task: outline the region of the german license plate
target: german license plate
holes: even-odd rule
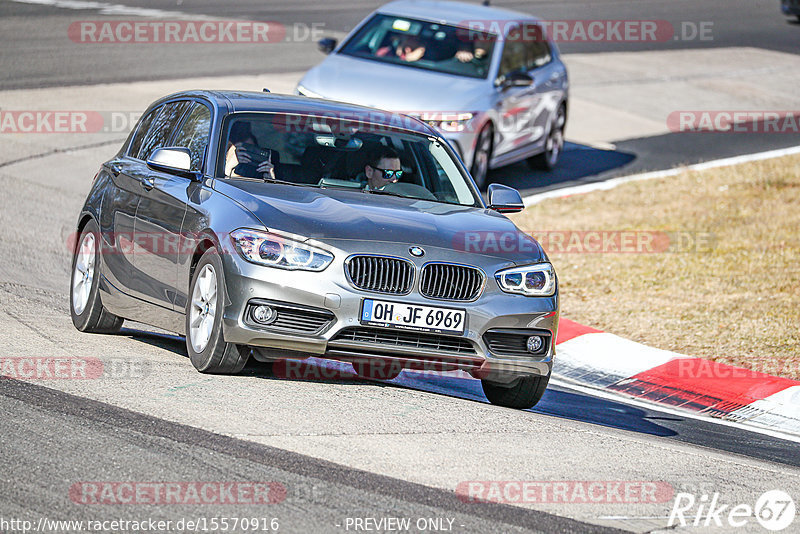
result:
[[[364,299],[362,304],[360,320],[362,324],[387,327],[389,326],[403,328],[411,330],[441,333],[463,334],[465,327],[466,314],[464,310],[426,306],[370,299]]]

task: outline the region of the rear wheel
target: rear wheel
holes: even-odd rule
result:
[[[529,166],[535,169],[546,170],[553,170],[556,166],[562,154],[565,140],[564,135],[566,120],[566,107],[562,104],[559,108],[553,121],[545,143],[545,149],[542,153],[527,159]]]
[[[187,303],[186,312],[186,346],[191,362],[197,370],[204,373],[227,374],[235,374],[241,371],[247,362],[250,352],[248,347],[225,342],[222,330],[222,316],[224,301],[224,276],[222,263],[217,253],[216,248],[212,247],[205,252],[196,266],[190,289],[190,298]]]
[[[549,376],[522,376],[515,381],[508,385],[491,382],[482,379],[483,391],[490,403],[495,405],[518,409],[526,409],[535,406],[541,399],[546,389],[549,380]]]
[[[487,124],[480,131],[473,156],[473,159],[470,171],[473,179],[480,190],[484,187],[487,179],[489,168],[489,163],[491,159],[493,148],[493,128],[491,124]]]
[[[116,316],[105,309],[100,299],[98,287],[100,277],[99,268],[99,259],[100,237],[98,227],[94,220],[89,220],[79,237],[78,244],[73,254],[71,283],[70,288],[70,307],[73,324],[80,331],[90,333],[113,333],[118,332],[124,320]]]

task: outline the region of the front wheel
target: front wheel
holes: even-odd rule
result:
[[[476,144],[471,167],[470,172],[478,188],[482,189],[486,182],[493,149],[493,129],[491,124],[487,124],[480,131]]]
[[[510,385],[496,383],[482,380],[482,386],[484,393],[491,404],[510,408],[521,409],[527,409],[536,405],[541,399],[545,391],[549,381],[549,375],[547,376],[522,376]]]
[[[562,154],[565,141],[564,134],[566,119],[566,107],[562,104],[559,108],[553,121],[545,143],[545,149],[542,153],[527,159],[528,163],[531,168],[545,170],[549,171],[555,168]]]
[[[197,370],[204,373],[225,374],[235,374],[241,371],[247,362],[250,352],[248,347],[225,342],[222,330],[222,318],[224,303],[224,277],[223,266],[216,249],[212,247],[205,252],[196,266],[190,289],[190,297],[186,309],[186,346],[191,362]]]
[[[72,274],[70,288],[70,308],[73,324],[80,331],[90,333],[113,333],[118,332],[124,320],[116,316],[105,309],[100,299],[98,287],[100,278],[99,261],[100,236],[98,227],[94,220],[90,220],[86,225],[80,235],[78,243],[73,255],[72,266]]]

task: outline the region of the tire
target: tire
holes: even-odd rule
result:
[[[486,184],[493,148],[493,126],[489,123],[484,126],[480,131],[473,156],[470,172],[478,188],[483,189]]]
[[[491,404],[510,408],[521,409],[527,409],[536,405],[541,399],[546,389],[549,380],[549,376],[522,376],[510,386],[482,380],[482,386],[484,393]]]
[[[225,287],[223,265],[216,248],[211,247],[201,257],[195,269],[190,286],[189,299],[187,299],[185,326],[187,352],[194,367],[200,372],[216,374],[235,374],[240,372],[247,363],[250,353],[249,347],[225,342],[222,330],[222,318],[224,306]]]
[[[70,290],[70,308],[73,324],[80,331],[88,333],[117,333],[123,324],[123,319],[111,313],[103,307],[99,294],[99,255],[100,235],[98,226],[94,220],[90,220],[86,225],[80,235],[74,251],[71,267]]]
[[[553,121],[545,143],[545,151],[540,154],[533,156],[527,160],[529,167],[540,170],[551,171],[556,167],[563,152],[564,140],[564,133],[566,122],[566,108],[563,103],[559,108]]]
[[[397,362],[389,360],[369,359],[362,359],[360,360],[351,362],[355,371],[360,377],[368,379],[387,380],[392,380],[398,377],[403,367]]]

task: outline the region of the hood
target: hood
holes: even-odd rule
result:
[[[299,84],[327,99],[404,113],[419,111],[477,111],[470,106],[477,96],[485,93],[479,88],[487,84],[485,80],[439,73],[409,66],[386,64],[376,61],[355,58],[339,54],[332,54],[321,64],[311,69]]]
[[[392,242],[408,246],[413,245],[437,247],[454,250],[464,250],[517,263],[544,261],[546,257],[538,243],[524,236],[510,220],[492,210],[397,197],[371,194],[358,190],[321,189],[251,181],[235,181],[217,180],[213,188],[234,200],[253,213],[267,228],[299,235],[309,239],[332,242],[344,240]],[[526,241],[518,246],[520,239]]]

